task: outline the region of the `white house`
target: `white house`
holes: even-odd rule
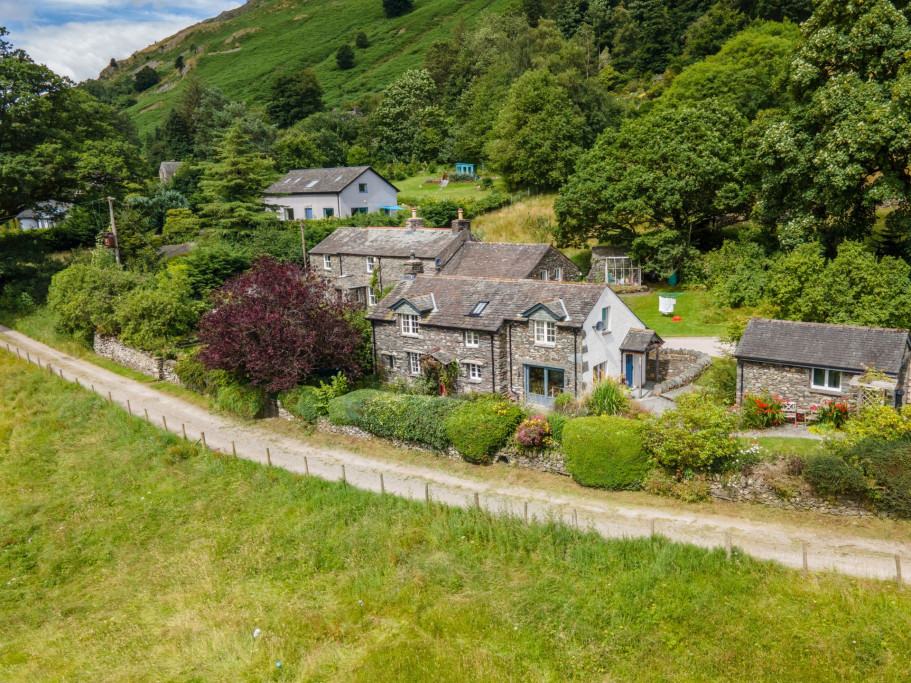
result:
[[[22,230],[46,229],[52,227],[59,221],[65,219],[70,205],[54,201],[43,202],[33,209],[26,209],[19,213],[16,217]]]
[[[398,189],[368,166],[327,168],[293,170],[267,188],[264,193],[264,204],[278,212],[281,220],[295,220],[334,217],[349,217],[358,213],[393,213],[398,210],[397,201]]]

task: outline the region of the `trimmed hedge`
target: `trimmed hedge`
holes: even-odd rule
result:
[[[644,426],[642,422],[623,417],[585,417],[570,420],[563,429],[563,444],[566,457],[566,467],[575,481],[583,486],[621,490],[640,488],[652,465],[643,445],[642,436]]]
[[[868,494],[878,506],[884,507],[905,518],[911,518],[911,442],[907,438],[891,442],[885,442],[878,440],[868,440],[860,444],[849,452],[848,457],[851,462],[856,462],[866,476],[872,480]]]
[[[317,422],[318,418],[322,414],[319,407],[319,394],[317,388],[312,386],[301,386],[283,393],[278,396],[283,408],[289,412],[294,416],[311,424]]]
[[[221,387],[216,391],[214,403],[217,408],[233,413],[245,419],[253,419],[265,412],[268,399],[264,391],[258,388],[233,384]]]
[[[508,442],[525,416],[522,409],[502,398],[485,397],[475,400],[465,401],[450,415],[446,422],[446,433],[453,445],[466,461],[476,464],[484,464],[489,463],[494,454]]]
[[[861,495],[866,491],[867,487],[861,472],[837,455],[825,454],[807,456],[803,472],[804,477],[822,496],[855,495]]]
[[[331,424],[339,426],[350,425],[357,425],[360,419],[362,407],[365,402],[383,393],[377,390],[368,389],[354,391],[330,400],[327,409],[328,417]]]
[[[373,434],[398,440],[425,444],[437,450],[444,450],[450,443],[446,429],[446,420],[458,406],[457,402],[451,398],[387,393],[382,393],[363,402],[355,425]]]

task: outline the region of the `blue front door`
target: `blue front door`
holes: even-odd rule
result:
[[[633,367],[634,367],[632,354],[626,354],[625,367],[625,373],[627,386],[632,387],[633,385]]]

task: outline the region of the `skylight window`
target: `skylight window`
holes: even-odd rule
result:
[[[340,182],[343,176],[339,175],[339,176],[335,178],[334,182]]]
[[[480,316],[487,306],[489,302],[487,301],[479,301],[473,308],[469,314],[469,316],[475,317]]]
[[[310,188],[316,185],[319,181],[319,179],[314,179],[316,180],[312,180],[304,187],[309,188]]]

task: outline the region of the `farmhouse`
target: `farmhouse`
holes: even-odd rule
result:
[[[759,394],[765,391],[776,393],[793,403],[798,411],[806,411],[826,400],[843,399],[853,403],[861,388],[860,378],[872,369],[884,374],[889,380],[874,383],[891,386],[889,393],[898,404],[908,388],[908,367],[911,356],[911,339],[907,330],[762,319],[751,319],[733,355],[737,360],[737,396],[739,402],[747,394]]]
[[[580,271],[572,261],[552,246],[547,244],[522,244],[510,243],[466,242],[442,269],[442,274],[472,277],[493,277],[509,279],[535,279],[549,281],[563,281],[574,282],[579,279]]]
[[[400,209],[396,204],[398,189],[368,166],[327,168],[292,170],[265,190],[263,199],[267,207],[278,212],[282,220],[295,220],[334,217],[346,217],[361,213],[393,213]]]
[[[375,360],[391,379],[413,380],[421,374],[421,361],[429,357],[444,365],[456,362],[461,370],[458,390],[511,394],[528,403],[547,406],[563,391],[579,396],[599,378],[622,375],[631,387],[643,385],[648,354],[654,350],[656,359],[661,342],[606,285],[570,284],[532,280],[481,279],[476,277],[419,275],[398,284],[367,316],[372,325]]]
[[[470,232],[468,221],[454,221],[452,229],[424,228],[422,219],[415,217],[407,220],[406,227],[338,228],[310,251],[310,264],[312,272],[333,280],[336,288],[352,299],[370,307],[376,304],[375,290],[382,290],[397,283],[406,277],[421,274],[434,275],[466,242],[476,239]]]

